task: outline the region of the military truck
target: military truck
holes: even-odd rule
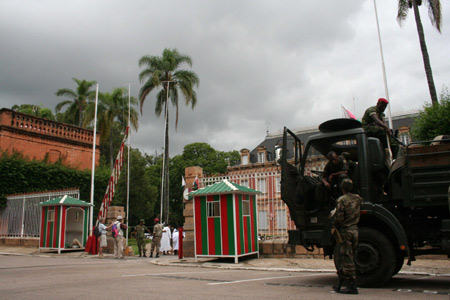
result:
[[[354,181],[354,191],[364,198],[361,208],[359,227],[359,243],[355,256],[355,261],[357,272],[357,284],[362,287],[380,287],[400,271],[406,258],[409,265],[418,255],[433,254],[445,254],[450,258],[450,201],[449,197],[450,175],[450,143],[443,142],[438,145],[423,142],[413,143],[401,148],[398,157],[391,163],[387,150],[383,148],[379,139],[367,136],[359,121],[348,119],[334,119],[319,125],[319,133],[313,135],[303,144],[293,132],[285,127],[282,147],[275,150],[277,160],[281,167],[281,197],[290,210],[290,215],[296,226],[296,230],[289,230],[289,245],[303,245],[307,250],[312,251],[316,248],[323,248],[324,255],[334,260],[336,267],[341,264],[336,254],[339,248],[331,234],[332,219],[329,214],[335,207],[336,196],[320,193],[320,177],[327,161],[326,156],[330,150],[345,156],[349,166],[348,176]]]

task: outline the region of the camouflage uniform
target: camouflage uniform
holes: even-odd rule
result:
[[[158,224],[160,223],[156,224],[155,225],[153,229],[153,236],[152,240],[151,247],[150,257],[152,257],[155,247],[156,249],[156,257],[160,256],[159,255],[159,251],[162,234],[162,230],[163,230],[162,224]]]
[[[373,120],[372,116],[377,115],[380,120],[384,122],[385,114],[378,109],[377,106],[372,106],[366,110],[362,119],[362,126],[365,131],[369,137],[374,137],[379,139],[384,148],[388,148],[387,142],[385,129],[381,127]],[[395,158],[395,155],[398,150],[398,142],[391,136],[389,136],[390,146]]]
[[[340,233],[342,237],[343,243],[341,243],[340,256],[341,265],[337,271],[339,277],[345,280],[356,280],[356,273],[354,261],[354,255],[358,242],[358,230],[357,223],[359,222],[360,214],[360,207],[362,200],[360,196],[356,194],[349,193],[342,196],[337,200],[336,213],[334,222],[334,226]]]
[[[141,224],[140,224],[136,226],[136,238],[139,254],[139,256],[142,256],[142,254],[145,258],[145,231],[150,232],[145,225]]]

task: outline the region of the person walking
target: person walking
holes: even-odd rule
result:
[[[122,216],[119,215],[116,220],[116,221],[111,224],[111,225],[107,227],[107,230],[111,230],[114,241],[114,258],[118,259],[122,259],[124,258],[123,247],[123,236],[124,236],[122,228]]]
[[[139,257],[146,257],[145,250],[146,250],[145,235],[145,231],[151,233],[149,229],[143,224],[145,223],[144,219],[140,219],[140,221],[139,225],[136,226],[135,230],[136,230],[135,234],[137,234],[135,236],[137,243],[139,255]]]
[[[179,232],[176,227],[175,227],[172,235],[173,247],[173,253],[174,255],[178,254],[179,246]]]
[[[100,232],[101,235],[99,237],[99,258],[104,258],[103,251],[104,248],[107,247],[107,243],[106,234],[107,234],[106,230],[107,228],[105,224],[104,225],[105,219],[103,218],[101,218],[98,225]]]
[[[160,219],[156,218],[154,219],[153,236],[151,246],[151,251],[149,256],[150,258],[153,257],[153,253],[156,247],[156,258],[160,257],[159,256],[160,246],[162,233],[163,229],[162,224],[158,223]]]
[[[165,255],[170,253],[172,249],[171,244],[172,236],[171,231],[171,227],[172,226],[168,225],[163,228],[163,229],[161,241],[160,251]]]
[[[360,216],[360,207],[362,199],[359,195],[351,193],[353,186],[353,184],[351,180],[347,178],[341,182],[341,187],[343,194],[337,201],[335,217],[333,224],[332,232],[335,237],[338,244],[340,244],[340,248],[338,260],[341,262],[337,269],[338,280],[337,284],[333,286],[333,290],[339,293],[348,294],[358,294],[358,290],[356,286],[356,272],[354,260],[354,256],[358,242],[358,224]],[[345,289],[341,289],[342,285],[345,285]]]

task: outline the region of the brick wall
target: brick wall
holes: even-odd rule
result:
[[[92,168],[92,153],[93,131],[82,128],[16,112],[8,109],[0,109],[0,149],[11,153],[15,151],[19,152],[29,159],[43,160],[47,155],[49,162],[55,162],[61,159],[63,165],[81,170]],[[96,166],[99,162],[100,149],[96,148]],[[100,142],[99,135],[97,132],[96,145],[98,146]]]

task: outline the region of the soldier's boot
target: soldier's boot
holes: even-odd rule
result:
[[[341,288],[344,283],[344,278],[340,277],[339,276],[338,280],[335,285],[332,286],[332,287],[334,291],[339,293],[341,290]]]
[[[159,256],[159,253],[157,253],[155,257],[156,258],[160,257]]]
[[[348,285],[343,289],[340,290],[340,293],[347,294],[359,294],[357,289],[355,280],[352,279],[348,281]]]
[[[139,257],[142,257],[141,251],[139,249]]]
[[[153,252],[151,252],[149,256],[149,258],[152,258],[153,256]]]

